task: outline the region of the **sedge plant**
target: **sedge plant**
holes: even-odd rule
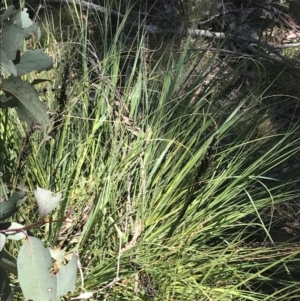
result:
[[[298,250],[293,243],[277,244],[272,233],[272,220],[266,218],[265,212],[299,197],[298,177],[299,173],[295,164],[300,146],[298,122],[284,128],[273,122],[276,106],[264,101],[272,93],[265,86],[256,81],[250,89],[237,84],[245,69],[246,60],[233,68],[228,64],[219,63],[218,49],[212,53],[205,49],[201,52],[191,52],[192,38],[188,36],[181,47],[171,41],[159,59],[148,47],[146,33],[127,36],[126,18],[116,21],[115,32],[111,35],[110,16],[96,17],[101,48],[95,48],[89,37],[88,15],[81,19],[79,14],[74,14],[74,23],[79,24],[77,39],[69,40],[64,47],[61,70],[76,66],[76,75],[70,78],[70,72],[65,72],[68,82],[61,71],[61,86],[65,88],[56,92],[49,89],[44,98],[57,113],[53,138],[45,142],[35,136],[31,141],[31,151],[25,160],[23,172],[15,175],[14,183],[23,181],[32,192],[36,185],[62,192],[63,199],[52,219],[59,220],[70,213],[68,223],[47,223],[47,227],[35,230],[50,247],[78,252],[81,276],[77,286],[77,295],[96,300],[291,300],[299,294],[296,275],[298,270]],[[33,222],[36,218],[33,209],[21,212],[23,219]],[[22,128],[21,124],[11,124],[10,134]],[[123,53],[135,54],[128,65]],[[267,124],[268,128],[260,131],[260,127]]]

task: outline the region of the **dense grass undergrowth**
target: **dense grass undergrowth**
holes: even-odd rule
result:
[[[277,78],[263,78],[252,81],[249,88],[241,79],[249,64],[249,60],[241,60],[233,66],[219,58],[218,51],[191,51],[196,41],[188,37],[179,46],[176,40],[169,39],[160,50],[149,49],[147,33],[127,34],[123,20],[116,24],[114,34],[110,36],[111,20],[108,16],[94,17],[71,6],[72,33],[63,28],[61,39],[51,31],[58,24],[51,24],[50,15],[45,14],[43,43],[47,43],[47,50],[58,63],[57,70],[41,75],[52,80],[42,98],[48,104],[50,111],[56,111],[53,138],[45,142],[37,131],[24,146],[25,127],[16,119],[6,119],[8,112],[1,112],[1,136],[5,132],[8,142],[5,163],[8,172],[10,164],[18,167],[13,170],[10,181],[11,185],[27,185],[30,197],[36,186],[62,192],[64,198],[52,220],[59,220],[67,216],[66,222],[53,222],[34,232],[50,246],[79,252],[81,266],[77,294],[83,291],[94,292],[92,300],[295,300],[299,297],[299,247],[292,241],[279,243],[275,229],[280,215],[273,214],[283,204],[299,201],[299,158],[300,142],[298,116],[292,106],[298,95],[281,95],[271,88]],[[17,217],[27,223],[36,221],[29,199],[27,207]],[[97,45],[92,42],[91,31],[93,25],[97,30]],[[9,246],[11,254],[17,255],[18,246],[14,244]],[[256,61],[257,72],[263,73],[263,66]]]

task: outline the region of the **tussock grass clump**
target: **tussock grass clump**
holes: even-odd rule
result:
[[[264,100],[270,97],[268,90],[258,81],[249,89],[238,82],[245,69],[244,60],[228,73],[229,67],[219,60],[218,52],[190,52],[191,39],[187,38],[183,46],[172,51],[171,45],[167,48],[168,56],[157,57],[149,51],[146,34],[140,34],[124,44],[124,22],[119,23],[115,35],[106,43],[110,23],[99,23],[102,45],[100,49],[88,39],[88,22],[77,23],[82,34],[65,42],[61,56],[61,74],[55,74],[56,86],[64,87],[55,91],[49,90],[42,98],[49,103],[49,107],[57,111],[53,139],[41,142],[37,137],[31,140],[31,151],[24,161],[23,174],[14,173],[13,183],[19,183],[23,179],[31,192],[37,186],[62,191],[64,198],[54,218],[58,220],[68,215],[66,223],[51,223],[35,234],[43,236],[50,246],[79,251],[83,284],[78,280],[78,294],[83,288],[94,293],[95,300],[291,300],[298,295],[298,248],[293,243],[278,243],[273,226],[277,219],[271,211],[279,205],[299,198],[297,154],[300,148],[299,129],[298,122],[284,128],[275,125],[276,105]],[[23,126],[14,122],[9,125],[9,131],[14,131],[16,150],[21,146],[18,136]],[[35,220],[29,211],[21,213],[24,219]],[[54,36],[49,33],[50,45],[55,45]],[[130,49],[130,60],[123,57]]]

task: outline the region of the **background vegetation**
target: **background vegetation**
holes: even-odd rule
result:
[[[50,81],[40,85],[41,98],[48,106],[55,126],[47,142],[40,133],[29,129],[16,118],[4,118],[16,116],[14,112],[0,112],[0,132],[6,143],[1,164],[4,180],[12,189],[27,190],[29,198],[27,205],[16,216],[19,222],[29,224],[37,221],[32,192],[38,186],[63,193],[63,199],[51,222],[34,231],[34,235],[43,239],[47,245],[70,252],[79,251],[80,265],[76,295],[87,292],[91,300],[299,300],[299,227],[297,221],[299,206],[299,155],[300,143],[298,97],[298,54],[294,47],[273,50],[278,32],[288,30],[277,23],[259,32],[262,44],[248,39],[247,48],[236,33],[243,21],[234,18],[236,27],[231,29],[214,19],[215,24],[198,25],[221,9],[228,9],[223,2],[161,1],[98,1],[97,6],[108,9],[103,12],[70,3],[61,5],[54,2],[38,6],[28,1],[27,6],[33,8],[30,12],[44,30],[39,45],[25,44],[24,48],[42,46],[55,62],[56,70],[34,75],[32,79],[47,77]],[[13,256],[17,256],[19,245],[13,242],[8,249]],[[233,1],[236,9],[246,9]],[[215,34],[208,38],[208,29]],[[221,40],[221,33],[228,34]]]

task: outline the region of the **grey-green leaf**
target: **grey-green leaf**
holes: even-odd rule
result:
[[[61,249],[63,250],[57,248],[57,249],[48,248],[52,258],[57,261],[58,266],[62,266],[63,264],[64,259],[65,261],[65,249]]]
[[[19,240],[27,238],[26,237],[26,232],[24,229],[22,232],[22,229],[24,226],[18,223],[14,222],[10,222],[10,224],[7,228],[5,232],[6,236],[7,234],[7,239],[15,240]]]
[[[23,43],[24,39],[28,39],[31,35],[37,32],[38,28],[37,24],[33,24],[29,27],[25,28],[22,28],[13,23],[12,24],[13,20],[11,20],[3,27],[2,34],[2,38],[1,49],[5,52],[7,57],[9,60],[13,60],[16,58],[16,54],[17,52],[21,47]]]
[[[50,253],[48,249],[44,247],[43,243],[38,239],[34,237],[28,237],[22,246],[19,252],[17,263],[18,269],[18,276],[20,285],[23,293],[26,300],[30,299],[34,301],[45,301],[56,300],[57,285],[56,276],[49,272],[50,268],[52,265],[52,261]]]
[[[58,298],[65,295],[69,292],[73,293],[75,291],[75,287],[77,278],[77,264],[78,256],[75,254],[73,254],[72,258],[68,263],[68,264],[64,266],[58,271],[57,276],[57,298]]]
[[[22,10],[17,11],[20,12],[20,15],[16,14],[17,17],[18,15],[18,20],[14,15],[14,20],[17,24],[19,27],[24,28],[30,27],[33,23],[31,19],[29,18],[29,14],[27,12],[28,9],[26,8]]]
[[[0,221],[5,219],[9,217],[14,214],[17,210],[17,206],[19,201],[23,198],[25,197],[25,195],[24,193],[14,192],[12,196],[6,201],[2,202],[0,205]]]
[[[18,75],[21,76],[32,71],[36,71],[40,72],[44,70],[48,70],[52,68],[53,66],[53,62],[52,57],[45,55],[40,48],[35,50],[33,50],[25,52],[21,57],[21,59],[19,63],[15,65]]]
[[[41,217],[43,217],[51,213],[57,206],[62,197],[61,191],[55,194],[49,190],[43,189],[37,186],[37,188],[34,192],[35,197],[38,204],[38,211]]]
[[[2,267],[7,271],[15,275],[17,275],[17,262],[15,258],[8,252],[4,249],[0,252],[0,267]]]
[[[39,124],[46,135],[50,131],[53,125],[47,113],[47,108],[45,104],[40,101],[38,92],[36,90],[29,82],[23,80],[19,77],[14,77],[10,76],[9,78],[3,80],[0,86],[0,89],[4,91],[7,97],[11,97],[18,100],[17,107],[16,107],[19,117],[24,121],[30,126],[34,123]]]
[[[0,64],[2,71],[3,72],[9,75],[13,74],[11,75],[17,76],[17,70],[15,66],[12,61],[13,60],[8,60],[5,52],[1,49],[0,50]]]
[[[15,13],[14,7],[13,6],[9,6],[4,12],[1,16],[0,14],[0,24],[6,20],[13,14]]]

